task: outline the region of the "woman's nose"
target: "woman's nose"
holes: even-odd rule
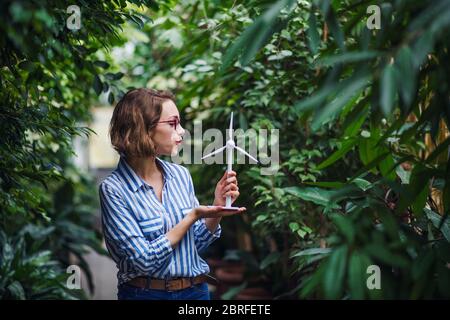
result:
[[[177,128],[177,133],[181,136],[183,136],[185,132],[184,128],[180,125],[182,124],[179,124]]]

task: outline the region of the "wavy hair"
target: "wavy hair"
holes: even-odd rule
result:
[[[166,101],[171,99],[174,103],[175,97],[171,92],[144,88],[129,90],[120,100],[115,107],[110,124],[109,133],[113,147],[121,155],[127,157],[143,157],[155,155],[155,146],[151,136],[151,131],[159,120],[162,112],[162,104]]]

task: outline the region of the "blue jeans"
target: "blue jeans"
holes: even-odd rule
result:
[[[140,288],[126,284],[118,285],[118,300],[210,300],[210,295],[207,283],[204,282],[182,290],[172,291],[159,290],[155,289],[150,289]]]

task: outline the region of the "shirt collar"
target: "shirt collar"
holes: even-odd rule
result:
[[[148,183],[144,181],[141,177],[140,178],[126,161],[125,157],[120,157],[119,164],[118,162],[117,170],[119,173],[125,180],[128,188],[134,192],[135,192],[139,189],[144,185],[148,185]],[[173,179],[173,173],[170,167],[162,160],[156,157],[157,162],[163,170],[163,178],[167,181]]]

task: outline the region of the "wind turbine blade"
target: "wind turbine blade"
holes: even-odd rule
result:
[[[229,139],[232,139],[233,121],[233,112],[231,112],[230,126],[229,129]]]
[[[244,150],[241,148],[237,146],[234,147],[234,148],[248,156],[249,158],[253,160],[257,163],[259,163],[259,161]]]
[[[227,147],[225,146],[222,147],[209,154],[202,157],[201,159],[204,159],[211,156],[221,152],[222,151]]]

